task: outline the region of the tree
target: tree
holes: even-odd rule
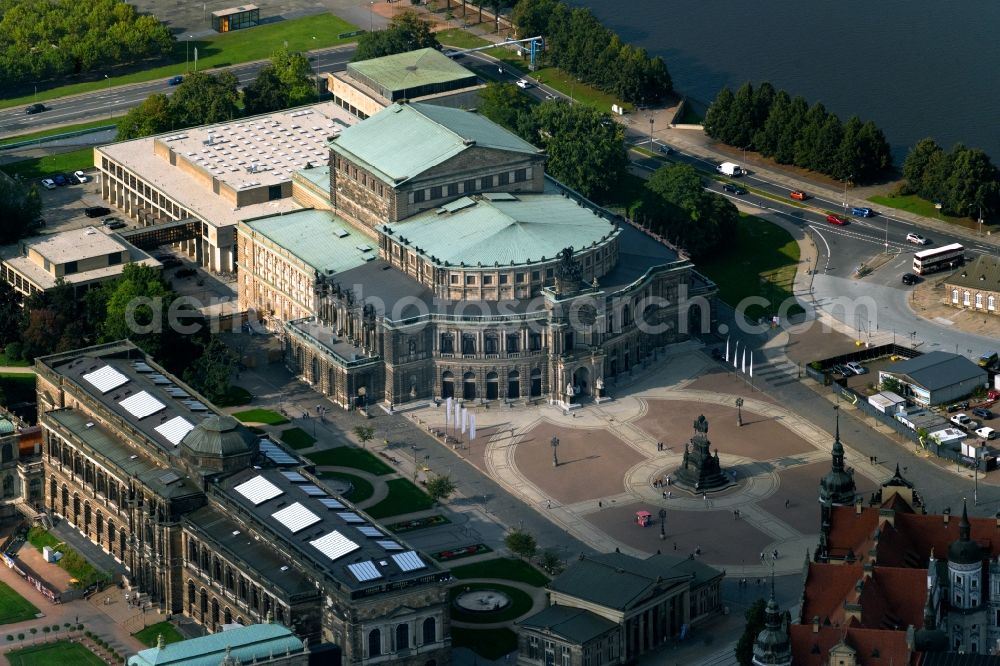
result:
[[[767,602],[763,599],[758,599],[751,604],[745,612],[746,625],[743,633],[737,643],[735,650],[735,656],[741,666],[752,666],[753,648],[757,636],[763,629],[765,625],[765,612]]]
[[[548,154],[547,170],[557,179],[589,198],[602,199],[619,183],[627,170],[628,160],[625,148],[623,127],[606,114],[584,105],[570,105],[562,101],[550,100],[541,104],[533,115],[538,135]]]
[[[0,280],[0,347],[12,347],[19,339],[19,332],[23,314],[21,308],[23,301],[21,294],[5,281]]]
[[[167,309],[174,295],[165,283],[159,270],[143,264],[132,263],[125,266],[119,278],[104,284],[101,290],[104,304],[104,315],[99,327],[100,342],[129,339],[151,356],[159,358],[162,345],[162,334],[165,329]]]
[[[272,55],[271,60],[279,79],[285,88],[287,100],[286,106],[296,106],[311,102],[315,100],[317,93],[313,70],[306,55],[301,52],[290,51],[284,47],[280,47]]]
[[[426,492],[434,502],[438,502],[446,499],[452,495],[457,488],[448,475],[435,475],[428,480],[426,484]]]
[[[937,142],[930,138],[926,138],[919,141],[909,152],[903,164],[903,175],[906,180],[907,187],[911,192],[920,193],[923,189],[925,175],[933,158],[943,153],[943,149]]]
[[[374,438],[375,430],[373,426],[362,426],[358,425],[353,430],[354,433],[362,443],[362,447],[366,449],[366,443]]]
[[[287,108],[288,104],[288,97],[277,71],[273,65],[269,65],[262,68],[254,79],[243,91],[244,107],[247,115],[254,115],[267,113]]]
[[[556,5],[561,3],[557,0],[519,0],[512,11],[511,19],[516,27],[516,31],[519,38],[525,38],[549,34],[549,21]]]
[[[676,164],[662,167],[646,182],[646,189],[659,200],[653,204],[651,217],[656,221],[655,230],[686,250],[695,258],[703,257],[713,250],[730,242],[735,237],[739,216],[735,206],[728,200],[705,190],[699,173],[692,166]]]
[[[175,128],[181,128],[223,122],[239,116],[239,82],[235,75],[227,70],[216,75],[199,72],[187,76],[170,98],[171,117],[175,120]]]
[[[896,378],[888,375],[883,378],[880,386],[881,390],[899,394],[901,393],[901,386],[900,381]]]
[[[537,553],[537,544],[535,538],[527,532],[522,530],[512,530],[505,535],[504,540],[505,546],[514,554],[525,559],[530,559]]]
[[[520,92],[516,86],[509,83],[492,82],[480,91],[480,100],[479,113],[509,130],[516,132],[522,127],[526,116],[532,113],[534,106],[533,98]]]
[[[542,552],[539,565],[543,570],[552,575],[558,575],[563,570],[564,566],[562,561],[554,550],[549,549]]]
[[[726,142],[728,117],[732,111],[735,100],[733,93],[727,86],[720,90],[715,99],[708,107],[703,123],[704,130],[707,135],[721,141]]]
[[[440,49],[440,44],[432,31],[431,23],[412,11],[405,11],[393,17],[387,29],[361,34],[353,61],[360,61],[425,48]]]
[[[0,222],[0,244],[12,244],[36,231],[41,226],[41,201],[36,185],[7,177],[5,174],[0,174]]]
[[[196,358],[184,372],[183,377],[186,382],[211,401],[218,400],[226,395],[230,387],[230,378],[235,367],[236,359],[235,354],[229,349],[218,335],[211,335],[207,343],[203,345],[201,355]]]
[[[169,98],[165,94],[157,93],[149,96],[137,106],[129,110],[119,123],[117,136],[118,140],[130,140],[169,131],[173,128],[174,122]]]

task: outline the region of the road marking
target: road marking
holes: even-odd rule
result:
[[[829,245],[825,237],[821,231],[817,227],[813,225],[809,225],[810,229],[817,235],[818,235],[823,242],[826,248],[826,253],[828,260],[832,257],[832,253]]]

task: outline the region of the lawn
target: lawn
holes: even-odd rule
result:
[[[168,621],[164,621],[149,626],[133,634],[134,637],[148,647],[152,647],[156,645],[158,641],[158,637],[162,634],[165,644],[168,644],[184,640],[184,638],[172,624]]]
[[[5,583],[0,582],[0,625],[14,623],[35,618],[39,610]]]
[[[372,497],[374,493],[374,489],[371,483],[360,477],[346,473],[338,472],[318,472],[317,477],[324,479],[339,478],[347,481],[352,484],[352,490],[347,494],[347,498],[356,503],[362,502]]]
[[[31,133],[8,137],[0,140],[0,146],[8,145],[25,141],[60,135],[83,130],[99,128],[108,128],[117,127],[117,122],[101,119],[88,122],[70,125],[64,125],[49,129]]]
[[[626,104],[613,95],[601,91],[587,84],[578,81],[574,76],[555,67],[545,67],[531,74],[534,79],[549,86],[563,94],[569,96],[577,102],[592,106],[603,112],[610,113],[612,104],[624,105],[627,110],[631,111],[634,107],[630,104]],[[525,61],[525,70],[528,65]]]
[[[0,351],[0,367],[6,366],[7,367],[28,367],[32,365],[31,362],[23,359],[15,360],[8,358],[4,351]]]
[[[451,28],[442,31],[436,32],[435,35],[441,44],[447,46],[461,49],[476,48],[489,45],[490,42],[461,29],[455,28]]]
[[[455,567],[451,569],[452,574],[458,579],[477,578],[495,578],[520,582],[539,587],[546,585],[549,581],[549,577],[523,560],[511,558],[498,558]]]
[[[193,70],[195,48],[199,53],[198,66],[199,70],[236,65],[240,63],[269,58],[277,46],[286,44],[291,51],[313,50],[356,41],[358,37],[340,38],[339,34],[356,31],[356,27],[331,14],[321,14],[267,24],[250,29],[236,31],[187,42],[181,38],[175,43],[171,63],[111,77],[113,87],[184,74],[186,57]],[[103,78],[38,90],[37,101],[41,102],[65,96],[107,89],[109,83]],[[0,109],[35,102],[35,96],[30,94],[15,98],[0,100]]]
[[[245,423],[262,423],[266,425],[282,425],[290,422],[287,418],[276,412],[264,409],[252,409],[231,414],[238,420]]]
[[[1,167],[8,175],[21,177],[27,179],[43,178],[55,173],[64,173],[93,168],[93,148],[82,148],[72,151],[12,162]]]
[[[33,646],[26,648],[9,652],[5,656],[11,666],[65,666],[69,664],[76,666],[105,666],[105,662],[80,644],[67,641],[56,641],[56,642]]]
[[[316,438],[301,429],[297,427],[287,429],[283,430],[280,436],[283,442],[287,444],[291,447],[296,450],[307,448],[312,446],[316,442]]]
[[[247,390],[241,387],[230,385],[223,397],[214,401],[215,405],[221,407],[229,407],[245,405],[252,401],[253,395]]]
[[[429,496],[407,479],[394,479],[387,481],[389,492],[385,499],[366,510],[372,517],[378,519],[425,510],[433,507],[434,503]]]
[[[480,656],[495,661],[517,649],[517,635],[511,630],[506,628],[483,630],[461,628],[452,626],[451,631],[452,647],[464,647],[473,651]]]
[[[934,207],[934,203],[921,198],[915,195],[895,195],[891,194],[886,196],[873,196],[869,198],[872,203],[909,212],[933,219],[937,219],[973,230],[977,229],[978,223],[977,219],[943,214]],[[983,226],[990,229],[985,223]]]
[[[746,308],[747,316],[754,321],[761,316],[777,313],[777,306],[792,295],[792,285],[800,256],[798,245],[789,233],[782,228],[756,217],[741,214],[736,240],[729,252],[721,253],[709,260],[698,264],[698,269],[718,285],[720,298],[735,308],[745,299],[751,296],[762,296],[771,302],[772,307],[752,306]],[[796,305],[787,310],[787,314],[797,314],[803,310]]]
[[[348,467],[358,469],[376,475],[385,475],[394,472],[393,468],[366,450],[350,446],[342,446],[310,454],[306,457],[318,465]]]
[[[28,540],[38,551],[42,551],[44,546],[48,546],[64,554],[57,564],[73,577],[77,581],[72,584],[74,588],[83,589],[96,582],[109,579],[108,574],[96,568],[72,548],[60,541],[52,534],[40,527],[32,527],[28,533]]]

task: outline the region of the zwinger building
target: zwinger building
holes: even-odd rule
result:
[[[345,407],[452,397],[468,400],[519,400],[546,397],[563,404],[579,401],[651,359],[659,350],[709,326],[715,287],[676,252],[545,175],[545,153],[486,118],[465,110],[405,101],[395,103],[330,138],[326,200],[315,208],[241,221],[238,226],[239,298],[241,309],[254,312],[271,330],[283,335],[287,365],[318,390]]]
[[[450,575],[327,487],[302,461],[222,413],[129,342],[123,341],[36,359],[39,420],[41,428],[45,511],[66,521],[122,564],[127,583],[165,612],[185,614],[213,633],[232,623],[248,625],[275,621],[292,629],[299,638],[341,645],[344,664],[399,664],[429,666],[450,663],[450,631],[446,583]]]

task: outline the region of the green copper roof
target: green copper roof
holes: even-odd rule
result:
[[[235,628],[201,637],[143,650],[128,660],[129,666],[219,666],[228,653],[238,663],[250,663],[255,660],[267,660],[273,655],[282,655],[288,652],[294,653],[303,649],[303,643],[286,627],[276,624],[258,624]]]
[[[600,217],[591,210],[559,195],[523,194],[512,195],[498,193],[458,199],[440,208],[426,211],[389,226],[394,240],[405,239],[409,247],[415,248],[441,266],[446,262],[456,266],[463,262],[469,267],[520,264],[554,258],[564,248],[571,246],[578,250],[602,241],[615,232],[611,222]]]
[[[297,173],[321,189],[328,192],[330,184],[330,170],[328,165],[299,170]]]
[[[0,419],[0,435],[6,435],[11,434],[15,431],[15,427],[9,420],[5,419]]]
[[[553,605],[519,622],[519,626],[545,630],[581,645],[601,636],[617,627],[616,624],[587,610],[566,606]]]
[[[461,81],[470,79],[475,80],[475,74],[432,48],[417,50],[347,64],[347,73],[358,78],[373,83],[387,91],[400,91],[413,90],[430,85]]]
[[[377,257],[378,253],[375,243],[328,211],[310,209],[244,222],[250,228],[280,246],[317,271],[338,273],[365,263],[368,259]],[[361,251],[359,247],[371,248],[366,252]]]
[[[468,111],[420,103],[394,104],[365,120],[344,130],[339,136],[330,140],[329,145],[333,151],[370,170],[388,183],[397,185],[420,174],[474,146],[524,153],[537,154],[541,151],[488,119]]]

